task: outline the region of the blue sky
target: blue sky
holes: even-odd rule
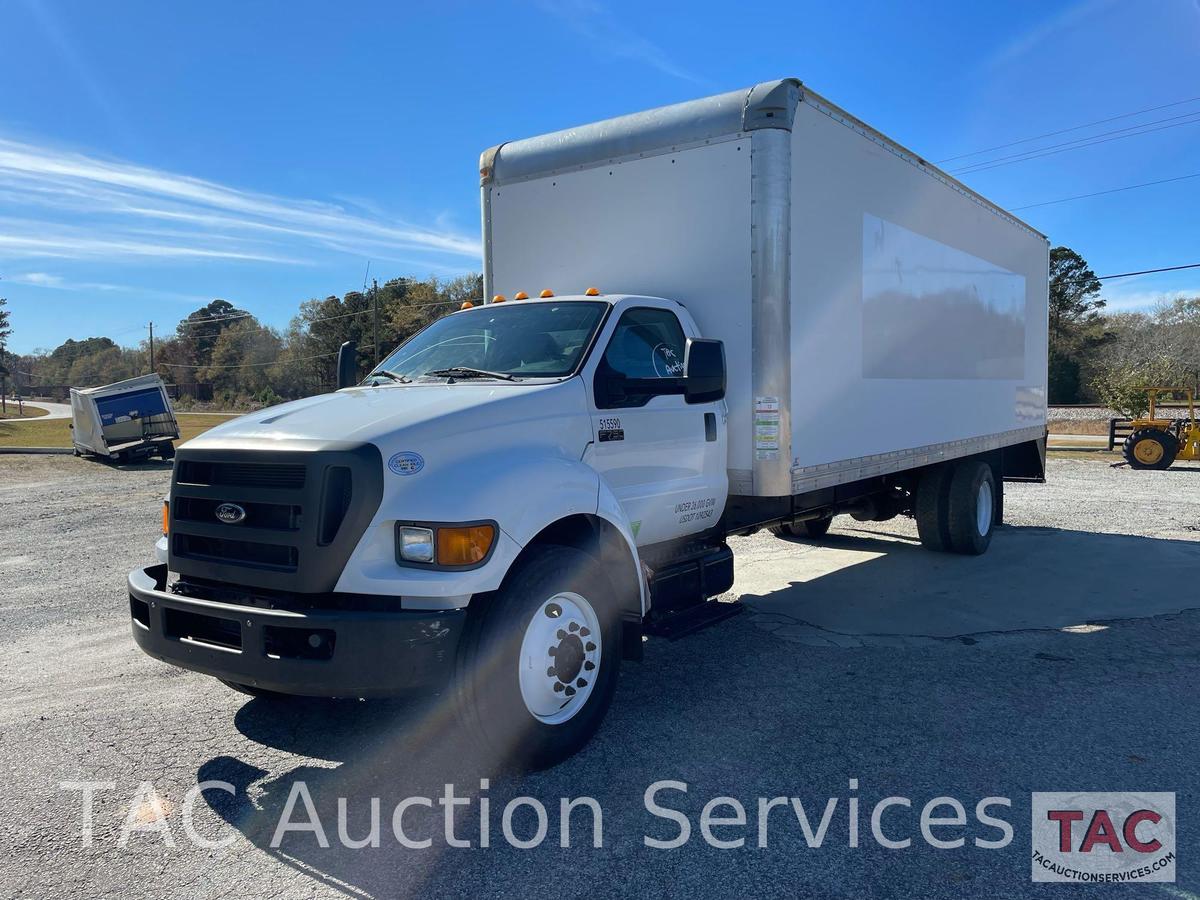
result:
[[[501,141],[792,75],[922,155],[937,160],[1144,108],[1200,97],[1200,0],[865,3],[629,3],[580,0],[475,3],[155,2],[71,0],[7,0],[0,8],[0,295],[9,297],[17,353],[101,333],[134,345],[152,318],[164,329],[213,296],[226,298],[274,325],[285,325],[300,301],[360,287],[368,259],[377,276],[456,274],[479,269],[477,153]],[[1200,125],[1198,101],[947,164],[948,168],[1148,122],[1158,131],[960,176],[987,197],[1011,207],[1200,172]],[[1200,261],[1200,178],[1020,212],[1053,240],[1079,249],[1100,274]],[[1200,292],[1200,270],[1112,282],[1105,292],[1114,308],[1136,308],[1177,292]]]

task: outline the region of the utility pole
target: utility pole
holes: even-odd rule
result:
[[[153,374],[155,370],[154,349],[154,325],[152,321],[148,324],[149,332],[149,353],[150,373]]]
[[[379,321],[378,288],[377,278],[372,283],[373,319],[374,366],[378,366],[380,362]]]

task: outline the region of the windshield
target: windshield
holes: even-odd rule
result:
[[[512,377],[565,377],[575,371],[603,315],[606,303],[572,300],[559,303],[490,304],[475,311],[449,315],[435,322],[400,346],[376,368],[402,377],[414,379],[433,372],[447,373],[453,369],[471,369]]]

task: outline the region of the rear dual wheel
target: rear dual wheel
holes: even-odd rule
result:
[[[1002,486],[996,479],[991,466],[981,460],[968,458],[955,463],[949,463],[929,468],[922,474],[918,487],[915,509],[918,532],[922,545],[931,550],[980,556],[990,544],[1000,506]]]

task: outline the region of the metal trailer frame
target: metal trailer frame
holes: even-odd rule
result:
[[[730,140],[751,140],[751,312],[753,396],[780,398],[779,451],[770,458],[754,458],[752,472],[730,468],[730,493],[758,497],[788,497],[1029,442],[1030,453],[1009,454],[1022,460],[1003,475],[1022,480],[1041,480],[1044,470],[1045,424],[1004,432],[844,460],[836,464],[803,467],[793,466],[790,392],[791,316],[792,130],[798,108],[804,103],[861,135],[1001,219],[1048,244],[1046,236],[927,161],[804,86],[798,78],[784,78],[743,89],[493,146],[482,153],[479,161],[484,271],[484,303],[493,296],[493,188],[672,153]],[[1040,442],[1040,461],[1031,449]]]

